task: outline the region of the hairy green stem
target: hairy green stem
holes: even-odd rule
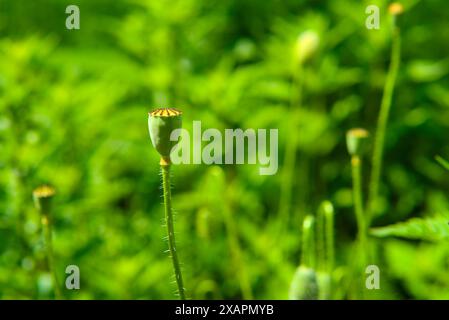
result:
[[[384,147],[385,136],[389,114],[392,102],[394,88],[400,63],[401,47],[400,31],[398,27],[394,25],[393,28],[391,59],[383,93],[377,125],[372,160],[372,165],[368,204],[368,218],[372,219],[376,212],[376,208],[378,197],[380,178],[382,167],[382,163]]]
[[[42,225],[44,234],[46,254],[47,256],[47,261],[49,270],[52,276],[55,295],[55,299],[62,299],[62,295],[61,290],[57,276],[56,271],[54,255],[53,251],[52,238],[52,231],[50,218],[48,213],[43,213],[42,218]]]
[[[181,269],[176,249],[175,235],[174,230],[173,216],[171,203],[170,168],[170,164],[167,163],[161,164],[162,175],[163,183],[164,206],[165,210],[165,219],[167,230],[168,241],[170,256],[172,260],[176,281],[178,290],[179,298],[182,300],[186,300]]]

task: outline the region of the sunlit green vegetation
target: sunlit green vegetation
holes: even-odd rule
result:
[[[259,165],[171,165],[172,203],[175,214],[177,244],[187,298],[204,299],[288,299],[299,268],[313,268],[319,291],[313,297],[340,299],[449,299],[449,224],[449,116],[449,12],[445,1],[404,1],[404,12],[396,22],[401,32],[400,61],[396,75],[391,75],[393,32],[387,1],[215,0],[81,0],[75,1],[51,0],[29,1],[0,0],[0,299],[44,299],[56,297],[39,212],[33,205],[33,189],[47,183],[55,188],[52,216],[54,266],[65,299],[173,299],[177,290],[167,248],[159,159],[148,134],[148,112],[158,107],[174,107],[183,110],[183,127],[191,132],[193,120],[201,120],[203,128],[279,128],[279,169],[276,175],[259,175]],[[360,169],[362,208],[367,219],[362,241],[354,211],[352,167],[346,144],[346,132],[353,128],[365,128],[370,134]],[[382,162],[375,199],[369,199],[373,156],[380,106],[390,104],[382,151]],[[366,272],[359,257],[363,251],[365,263],[379,266],[380,290],[365,289]],[[67,265],[78,265],[81,273],[81,290],[64,289]],[[70,4],[80,6],[81,30],[67,30],[65,7]],[[367,30],[365,8],[371,3],[380,7],[380,30]],[[303,237],[304,223],[314,220],[312,236]],[[304,238],[311,243],[305,251]]]

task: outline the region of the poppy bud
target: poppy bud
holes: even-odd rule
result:
[[[317,277],[315,271],[311,268],[304,266],[299,266],[296,270],[291,285],[289,292],[289,300],[318,300],[318,286]]]
[[[369,137],[369,133],[367,130],[360,128],[356,128],[348,131],[346,135],[346,139],[347,147],[348,151],[351,156],[360,156],[364,151],[366,149],[367,139]]]
[[[173,147],[176,145],[177,141],[171,141],[170,136],[174,129],[178,129],[182,127],[182,111],[172,108],[159,108],[149,113],[148,123],[150,136],[153,145],[160,155],[163,161],[168,164],[170,163],[170,153]]]

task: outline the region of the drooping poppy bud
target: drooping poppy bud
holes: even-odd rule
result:
[[[177,141],[171,141],[170,136],[173,131],[182,127],[182,111],[172,108],[159,108],[149,113],[148,124],[150,136],[153,145],[160,155],[163,161],[168,164],[170,163],[170,153],[173,147],[176,145]]]

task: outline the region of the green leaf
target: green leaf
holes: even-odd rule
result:
[[[413,218],[407,221],[383,227],[370,229],[371,234],[378,237],[398,237],[423,240],[436,241],[449,240],[449,227],[448,223],[449,219],[445,214],[428,218]]]
[[[441,157],[437,155],[435,158],[437,162],[439,162],[445,169],[449,171],[449,162],[444,159]]]

